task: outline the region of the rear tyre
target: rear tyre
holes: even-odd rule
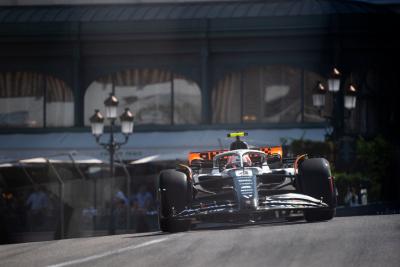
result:
[[[336,197],[329,162],[323,158],[310,158],[312,159],[307,159],[302,162],[299,167],[299,179],[298,183],[301,193],[308,195],[317,199],[321,199],[324,203],[328,204],[328,208],[318,209],[306,209],[304,212],[304,216],[306,221],[310,222],[330,220],[334,217],[336,210]]]
[[[185,209],[190,204],[191,194],[191,186],[187,179],[187,177],[184,173],[173,170],[163,170],[159,177],[159,199],[160,203],[159,216],[159,222],[160,230],[164,232],[181,232],[190,230],[191,220],[180,220],[173,218],[174,213],[177,214]]]
[[[324,221],[331,220],[335,215],[335,209],[330,209],[328,210],[319,210],[321,211],[306,210],[304,215],[307,222],[311,222]]]

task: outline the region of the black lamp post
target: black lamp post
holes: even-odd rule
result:
[[[357,91],[355,86],[351,83],[345,90],[341,90],[341,74],[337,68],[334,68],[327,82],[328,84],[328,90],[326,90],[322,82],[318,82],[315,88],[312,96],[313,100],[313,105],[318,108],[320,115],[322,115],[322,111],[325,106],[325,97],[327,92],[332,93],[333,95],[333,108],[330,116],[323,116],[330,121],[330,125],[333,127],[333,131],[330,137],[335,140],[344,134],[344,119],[348,117],[350,113],[356,106],[356,99]],[[346,109],[347,113],[344,113]]]
[[[100,141],[102,135],[104,130],[104,118],[99,110],[95,110],[95,114],[90,118],[92,134],[96,137],[96,142],[104,148],[109,152],[110,160],[110,173],[112,179],[115,175],[114,161],[115,153],[120,147],[128,142],[129,136],[133,132],[134,122],[134,117],[131,111],[127,107],[120,117],[121,125],[121,132],[124,136],[124,140],[121,142],[117,142],[114,135],[115,133],[115,123],[117,119],[117,109],[119,101],[114,94],[114,88],[113,91],[105,101],[104,101],[106,117],[110,122],[110,137],[108,142],[104,143]],[[115,234],[115,207],[112,205],[110,213],[110,223],[109,234]],[[128,205],[127,210],[127,229],[129,228],[130,222],[130,210]],[[130,181],[128,177],[127,189],[128,187],[128,196],[130,191]]]
[[[124,140],[121,142],[117,142],[114,136],[115,132],[115,123],[117,119],[117,112],[118,100],[114,94],[110,92],[110,96],[104,101],[106,112],[106,117],[110,122],[110,137],[108,142],[104,143],[99,140],[102,135],[104,130],[104,118],[99,110],[95,110],[95,114],[90,118],[92,134],[96,137],[96,142],[104,148],[109,152],[110,160],[110,168],[111,178],[113,178],[115,173],[114,168],[114,161],[115,153],[120,147],[128,142],[129,136],[133,131],[134,121],[134,117],[131,111],[127,107],[120,117],[121,123],[121,132],[124,136]]]

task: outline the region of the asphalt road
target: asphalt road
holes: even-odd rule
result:
[[[382,215],[375,216],[341,217],[328,222],[312,223],[306,223],[302,221],[294,223],[274,223],[226,228],[220,227],[210,229],[194,230],[185,233],[171,234],[162,234],[158,232],[143,234],[133,234],[88,238],[6,245],[0,246],[0,266],[122,266],[192,266],[298,266],[400,266],[400,215]]]

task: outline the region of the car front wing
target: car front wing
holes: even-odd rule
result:
[[[174,218],[179,219],[188,219],[190,218],[203,219],[208,217],[230,215],[228,216],[237,215],[253,215],[271,212],[272,211],[290,211],[312,209],[322,209],[330,207],[321,200],[303,194],[293,193],[274,195],[261,198],[252,205],[248,206],[245,208],[240,208],[238,204],[233,202],[231,204],[230,202],[221,204],[216,203],[207,205],[200,205],[200,206],[187,209],[173,215]]]

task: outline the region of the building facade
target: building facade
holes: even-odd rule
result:
[[[400,22],[397,2],[323,0],[241,1],[126,1],[58,1],[39,1],[35,7],[23,0],[6,2],[0,9],[0,175],[1,187],[21,188],[27,184],[64,180],[65,184],[59,196],[63,196],[72,207],[79,211],[84,203],[92,203],[96,208],[105,207],[115,185],[93,161],[81,158],[76,161],[82,168],[65,168],[61,159],[51,157],[86,155],[106,161],[109,155],[91,137],[89,118],[97,108],[103,111],[105,99],[113,89],[120,102],[119,113],[128,106],[135,114],[135,129],[133,135],[117,156],[126,163],[148,163],[155,159],[159,161],[184,160],[189,151],[204,149],[216,149],[228,147],[229,141],[224,138],[229,130],[245,130],[250,132],[249,140],[257,145],[276,144],[284,140],[307,139],[322,141],[332,125],[326,117],[336,118],[333,126],[342,129],[341,136],[373,136],[381,134],[389,139],[399,156],[397,100],[394,93],[399,87],[399,42],[395,36]],[[357,108],[348,114],[328,95],[323,112],[313,106],[312,95],[318,82],[325,84],[333,67],[341,69],[343,89],[351,83],[358,86]],[[158,167],[136,164],[128,171],[122,168],[117,170],[118,184],[123,185],[126,195],[130,192],[130,175],[153,181],[157,171],[165,166],[161,163]],[[31,163],[45,164],[39,172]],[[52,192],[58,192],[58,184],[48,186]],[[46,156],[50,161],[44,159],[20,160]]]
[[[397,22],[397,18],[387,7],[353,1],[322,1],[256,1],[123,4],[118,5],[40,6],[1,7],[0,16],[2,26],[0,75],[1,83],[1,107],[0,128],[3,133],[82,131],[89,126],[89,118],[96,107],[103,107],[102,102],[114,85],[122,107],[130,107],[136,114],[137,130],[168,130],[244,128],[297,128],[322,127],[324,120],[313,106],[311,95],[317,81],[326,81],[330,70],[334,65],[341,69],[345,82],[358,83],[361,97],[351,122],[354,131],[369,134],[379,128],[373,102],[367,95],[373,95],[382,82],[391,85],[390,76],[394,76],[397,51],[389,25]]]

